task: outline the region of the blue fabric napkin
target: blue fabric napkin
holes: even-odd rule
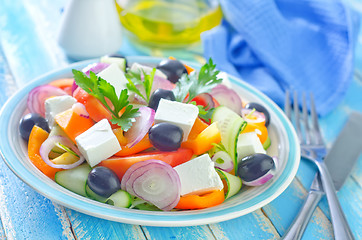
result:
[[[354,48],[359,28],[359,15],[348,8],[339,0],[239,0],[219,0],[224,14],[224,19],[221,25],[202,34],[204,54],[207,59],[211,57],[217,65],[218,69],[239,77],[256,87],[274,100],[278,105],[283,106],[285,90],[289,89],[293,90],[313,92],[317,106],[317,110],[320,115],[325,115],[335,107],[342,98],[352,77]]]

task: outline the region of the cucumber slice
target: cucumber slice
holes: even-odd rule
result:
[[[216,170],[223,182],[225,181],[227,185],[227,188],[225,194],[225,199],[227,199],[233,196],[240,191],[242,185],[242,181],[240,177],[236,176],[233,175],[219,169],[214,168],[216,169]]]
[[[118,190],[118,191],[114,193],[107,199],[106,203],[114,206],[124,208],[128,208],[130,207],[132,203],[132,199],[131,195],[127,192],[123,190]]]
[[[73,192],[86,197],[86,183],[88,176],[89,172],[91,171],[91,167],[87,164],[85,163],[81,165],[71,169],[60,171],[55,174],[55,182]]]
[[[218,127],[220,131],[221,137],[221,142],[225,147],[227,151],[230,155],[234,162],[234,171],[236,174],[237,164],[237,145],[238,137],[240,133],[245,127],[247,123],[244,119],[233,111],[228,108],[224,106],[220,106],[215,109],[211,119],[211,123],[216,122],[218,123]]]
[[[264,151],[265,150],[267,150],[270,146],[271,144],[271,140],[269,136],[268,136],[266,140],[263,144]]]
[[[104,203],[107,201],[107,198],[101,196],[97,194],[92,190],[90,188],[86,183],[86,194],[88,198]]]

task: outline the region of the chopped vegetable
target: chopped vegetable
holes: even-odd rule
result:
[[[86,190],[86,183],[88,175],[91,170],[91,167],[87,164],[85,163],[74,168],[57,172],[55,175],[55,181],[60,185],[66,188],[71,191],[83,196],[87,197]]]
[[[195,139],[197,136],[198,135],[208,127],[209,125],[203,121],[199,118],[196,118],[196,119],[192,128],[189,134],[188,139],[189,140]]]
[[[75,138],[79,135],[87,130],[94,125],[94,122],[89,118],[83,117],[75,113],[72,109],[69,109],[57,115],[56,114],[55,119],[56,123],[58,124],[71,140],[75,143]]]
[[[103,105],[98,99],[90,95],[85,91],[81,88],[79,87],[74,91],[73,96],[78,102],[83,104],[85,107],[91,119],[92,119],[96,122],[98,122],[105,118],[106,119],[110,121],[112,119],[112,115]]]
[[[214,163],[215,161],[215,168],[217,168],[225,171],[228,172],[232,171],[234,168],[234,162],[233,160],[227,152],[223,151],[218,151],[211,158]]]
[[[72,88],[74,83],[74,79],[72,78],[63,78],[65,79],[61,79],[55,80],[49,83],[49,85],[60,88],[60,89],[64,90],[67,94],[71,95],[72,93]]]
[[[67,92],[57,87],[56,87],[49,85],[43,85],[36,87],[29,92],[27,102],[27,107],[31,113],[37,113],[43,117],[45,117],[45,105],[44,103],[46,99],[55,96],[67,95]]]
[[[175,89],[173,90],[177,101],[181,102],[185,101],[186,96],[188,95],[188,100],[185,102],[189,102],[193,99],[198,95],[202,93],[206,93],[211,91],[217,84],[221,83],[222,79],[216,78],[219,71],[215,70],[216,64],[215,66],[210,58],[208,63],[202,66],[198,75],[195,71],[189,75],[185,74],[180,78],[176,85]]]
[[[180,198],[180,191],[181,185],[179,177],[176,171],[168,164],[159,160],[155,160],[151,159],[143,162],[139,162],[131,166],[127,171],[122,179],[121,185],[122,189],[133,195],[151,203],[163,210],[171,210],[176,206]]]
[[[58,168],[54,168],[45,163],[40,154],[40,148],[43,143],[48,137],[49,134],[44,130],[38,126],[34,126],[31,132],[29,137],[28,148],[28,154],[29,158],[34,165],[44,174],[49,177],[49,178],[54,179],[55,173],[62,170]]]
[[[127,89],[130,91],[135,93],[141,97],[148,103],[150,99],[153,82],[156,70],[155,67],[150,74],[148,74],[143,71],[142,76],[141,73],[130,72],[126,73],[126,77],[129,83],[127,83]],[[143,86],[142,90],[136,87],[138,86]],[[143,95],[142,91],[143,89],[144,93]],[[143,79],[142,81],[142,77],[143,75]]]
[[[114,124],[116,124],[126,131],[132,126],[132,124],[139,115],[138,109],[129,104],[128,97],[128,93],[127,89],[122,90],[119,98],[116,94],[115,89],[110,83],[100,77],[98,77],[92,72],[90,72],[90,77],[88,77],[83,73],[79,71],[73,69],[74,78],[78,86],[79,86],[89,94],[93,96],[99,100],[112,114],[112,118],[110,121]],[[107,99],[112,102],[112,107],[108,105]],[[124,107],[124,111],[120,116],[119,113]]]
[[[101,162],[99,165],[107,167],[111,169],[118,175],[119,179],[121,179],[129,167],[130,168],[135,163],[152,159],[157,159],[162,161],[174,167],[185,162],[189,161],[192,157],[192,150],[180,148],[176,151],[170,152],[164,152],[158,151],[143,153],[135,154],[130,156],[122,157],[116,157],[114,156]]]
[[[182,143],[181,146],[185,148],[189,148],[192,149],[195,155],[199,155],[209,150],[213,147],[215,143],[219,143],[221,141],[221,137],[220,132],[217,126],[217,122],[214,122],[200,133],[195,139],[187,140],[188,141]]]
[[[78,166],[83,163],[85,159],[84,158],[80,153],[78,150],[70,140],[62,136],[54,136],[47,138],[42,144],[39,151],[42,158],[45,163],[54,168],[70,169]],[[77,160],[77,161],[70,164],[56,164],[50,160],[48,155],[54,147],[58,145],[59,147],[59,143],[62,146],[67,146],[72,151],[76,154]]]
[[[132,126],[128,131],[124,133],[124,135],[128,140],[127,147],[131,148],[143,139],[144,137],[148,132],[154,121],[155,113],[155,111],[151,108],[144,106],[143,106],[139,108],[139,110],[140,116],[137,117],[135,122]]]
[[[188,195],[180,197],[180,199],[178,203],[175,207],[175,208],[180,209],[191,210],[196,209],[200,209],[212,207],[220,204],[224,202],[225,198],[223,190],[215,190],[211,192],[201,195]]]
[[[233,175],[219,169],[217,169],[217,171],[222,180],[224,184],[225,199],[227,199],[233,196],[239,192],[242,186],[242,181],[240,177]],[[226,183],[226,187],[225,185]]]
[[[149,135],[147,134],[137,143],[133,146],[131,147],[127,147],[127,143],[124,145],[123,146],[122,144],[125,138],[127,142],[127,140],[125,137],[120,140],[120,137],[117,136],[119,134],[116,134],[117,138],[119,141],[121,146],[122,146],[122,150],[121,150],[114,155],[120,157],[129,156],[135,154],[152,147],[153,146],[150,141],[149,139]]]
[[[242,101],[240,97],[234,90],[227,87],[224,85],[220,84],[215,87],[214,87],[210,93],[213,98],[221,105],[225,106],[234,111],[235,113],[240,114],[242,107]]]
[[[268,133],[267,128],[263,124],[251,122],[248,122],[248,123],[244,129],[243,129],[242,133],[255,132],[259,138],[261,143],[264,144],[268,137]]]

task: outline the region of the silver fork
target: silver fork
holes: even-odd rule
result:
[[[309,120],[305,93],[303,93],[302,106],[302,118],[298,104],[298,94],[295,90],[293,98],[294,123],[301,147],[301,153],[304,158],[310,160],[318,167],[319,173],[316,177],[311,186],[317,189],[322,189],[319,184],[322,184],[329,206],[335,239],[354,239],[336,195],[336,191],[330,175],[327,168],[324,163],[323,160],[327,152],[320,130],[313,95],[310,95],[310,117],[312,121],[312,126],[309,125]],[[320,191],[320,196],[316,195],[314,201],[306,202],[301,212],[296,220],[283,238],[284,239],[300,239],[312,213],[311,208],[318,203],[317,199],[319,200],[324,192]],[[286,91],[285,108],[285,113],[292,122],[292,108],[290,102],[290,92]],[[303,130],[301,127],[301,122],[303,125]]]

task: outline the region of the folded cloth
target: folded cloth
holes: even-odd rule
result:
[[[202,34],[202,38],[205,58],[212,58],[218,69],[239,77],[257,88],[273,99],[278,105],[282,106],[285,98],[285,93],[287,89],[300,91],[313,92],[319,115],[325,115],[335,107],[342,98],[352,77],[354,48],[359,28],[359,15],[350,9],[338,0],[252,0],[219,0],[225,17],[221,25]]]

